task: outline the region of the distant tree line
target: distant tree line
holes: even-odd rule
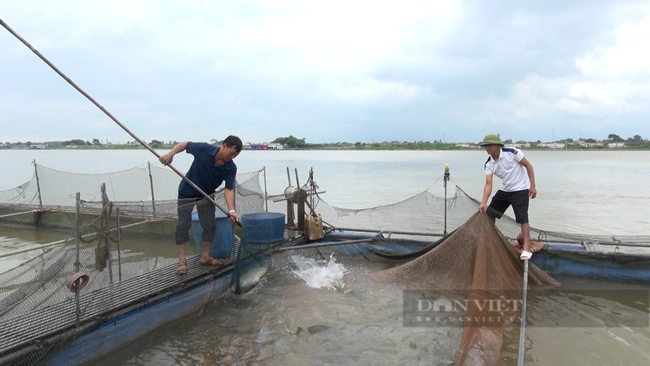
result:
[[[295,137],[291,135],[287,137],[280,137],[276,138],[274,141],[271,142],[279,143],[290,149],[298,149],[305,148],[307,145],[305,138],[300,139]]]
[[[441,140],[425,141],[406,141],[360,142],[312,143],[307,143],[305,138],[300,138],[290,135],[286,137],[278,137],[273,142],[282,144],[287,149],[341,149],[406,150],[434,150],[461,149],[472,147],[472,143],[448,143]],[[34,142],[30,141],[22,142],[0,142],[0,148],[9,149],[15,149],[44,148],[56,149],[69,148],[98,149],[134,149],[143,148],[138,141],[129,141],[123,144],[114,144],[105,139],[103,143],[100,139],[94,138],[90,140],[76,139],[61,141]],[[608,135],[606,140],[597,140],[593,138],[580,139],[580,142],[591,144],[600,142],[609,143],[623,143],[630,148],[650,148],[650,141],[637,134],[626,139],[617,134],[612,133]],[[148,144],[151,148],[160,149],[171,148],[179,142],[153,139]],[[572,138],[558,140],[553,142],[566,144],[568,148],[585,148]],[[533,148],[541,145],[542,141],[529,141],[517,140],[516,144],[527,144]],[[221,142],[215,138],[208,141],[214,145],[219,146]],[[516,143],[507,138],[503,143],[510,144]]]

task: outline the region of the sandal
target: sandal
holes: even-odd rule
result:
[[[187,272],[187,263],[185,262],[179,262],[176,273],[179,275],[185,275]]]
[[[217,259],[213,258],[210,257],[208,261],[203,260],[203,257],[200,261],[200,264],[204,266],[210,266],[214,267],[222,265],[222,261]]]

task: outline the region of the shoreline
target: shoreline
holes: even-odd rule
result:
[[[322,147],[304,148],[263,149],[244,149],[241,151],[330,151],[334,150],[355,151],[451,151],[471,151],[484,150],[480,147],[458,147],[424,148],[390,147],[386,146],[365,148],[347,147],[321,146]],[[580,152],[589,151],[645,151],[650,150],[650,146],[636,147],[587,147],[565,148],[531,147],[506,146],[504,147],[516,147],[525,151],[563,151],[561,152],[574,151]],[[0,151],[33,151],[54,150],[58,151],[65,150],[106,150],[110,151],[121,150],[147,150],[141,146],[114,146],[109,147],[105,146],[100,147],[94,146],[80,146],[72,148],[64,147],[42,148],[0,148]],[[158,150],[171,150],[174,146],[157,146],[152,148]]]

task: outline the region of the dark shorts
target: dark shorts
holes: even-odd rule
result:
[[[175,241],[177,245],[186,243],[189,239],[189,232],[192,222],[192,212],[195,205],[196,205],[200,224],[202,229],[202,237],[204,242],[211,243],[216,233],[215,214],[215,207],[211,202],[204,198],[185,198],[180,195],[178,199],[177,212],[178,218],[176,226],[175,237]]]
[[[501,218],[508,207],[512,206],[515,216],[516,222],[520,224],[528,223],[529,192],[529,190],[525,190],[513,192],[505,192],[499,189],[492,199],[487,210],[488,215],[492,217]]]

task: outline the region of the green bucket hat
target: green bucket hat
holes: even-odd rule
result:
[[[504,146],[504,144],[501,140],[499,136],[496,134],[489,134],[484,137],[483,141],[479,143],[480,146],[484,146],[496,144],[497,145]]]

